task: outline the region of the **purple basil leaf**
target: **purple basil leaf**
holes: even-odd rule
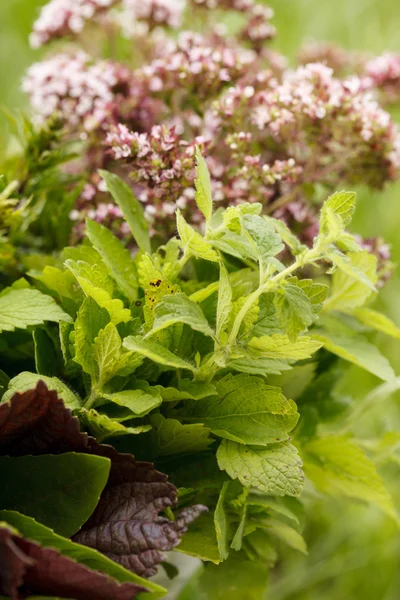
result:
[[[54,549],[44,547],[15,533],[3,523],[0,527],[0,593],[10,596],[12,600],[19,600],[31,594],[45,594],[78,600],[132,600],[138,593],[146,590],[132,583],[120,583],[106,575],[75,562],[71,558],[64,556]]]

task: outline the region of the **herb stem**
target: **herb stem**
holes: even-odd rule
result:
[[[268,291],[272,291],[281,280],[287,278],[292,273],[301,267],[308,263],[314,262],[320,258],[320,250],[318,246],[298,256],[295,261],[285,269],[268,279],[268,281],[259,287],[259,288],[249,295],[235,319],[228,341],[228,348],[230,348],[234,345],[242,323],[246,315],[260,296]]]

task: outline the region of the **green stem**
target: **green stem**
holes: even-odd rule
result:
[[[294,263],[272,277],[265,283],[252,293],[248,297],[235,319],[228,341],[228,349],[234,345],[242,323],[247,314],[259,297],[261,295],[270,291],[272,291],[281,280],[287,278],[288,276],[299,268],[304,266],[305,264],[314,262],[319,259],[321,255],[319,247],[318,246],[304,254],[300,254]]]

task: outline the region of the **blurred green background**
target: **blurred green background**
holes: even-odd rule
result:
[[[350,507],[341,502],[313,499],[313,517],[306,528],[306,538],[309,543],[309,557],[303,557],[291,552],[272,575],[268,600],[400,600],[400,528],[376,511],[356,505]],[[307,39],[334,41],[347,48],[379,53],[388,50],[400,50],[400,0],[270,0],[269,4],[275,9],[275,23],[279,33],[275,47],[293,59],[301,42]],[[20,81],[26,67],[42,55],[29,49],[28,38],[33,20],[44,0],[1,0],[0,5],[0,105],[9,109],[27,107],[20,90]],[[382,293],[379,308],[400,324],[400,183],[386,187],[385,191],[372,193],[362,188],[358,190],[358,204],[353,229],[365,236],[383,236],[392,246],[393,258],[397,265],[395,275]],[[373,407],[359,424],[360,433],[369,432],[379,433],[383,429],[400,430],[400,397],[398,393],[393,399]],[[355,367],[349,373],[344,384],[347,393],[361,399],[379,381]],[[397,373],[400,373],[400,341],[389,341],[382,336],[377,339],[383,351],[390,359]],[[400,506],[400,466],[393,465],[382,470]],[[0,114],[0,156],[10,143],[6,119]],[[192,593],[190,600],[197,600]]]

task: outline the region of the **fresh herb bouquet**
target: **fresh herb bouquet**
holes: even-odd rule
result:
[[[284,546],[307,552],[302,532],[307,516],[301,495],[326,494],[374,503],[399,523],[398,513],[373,460],[380,440],[361,440],[353,435],[353,423],[373,399],[399,386],[390,364],[370,339],[374,329],[399,339],[400,329],[371,306],[391,267],[387,248],[380,240],[364,240],[347,232],[355,209],[355,194],[333,188],[362,180],[375,188],[396,177],[400,158],[399,135],[389,116],[370,95],[375,86],[383,99],[396,95],[396,80],[392,72],[389,97],[384,78],[371,76],[371,61],[361,62],[359,78],[337,78],[321,63],[286,72],[283,59],[264,46],[273,33],[270,10],[247,0],[188,3],[206,34],[185,33],[172,42],[159,26],[176,29],[185,18],[183,3],[161,1],[51,0],[35,25],[32,40],[38,46],[56,37],[72,36],[72,49],[32,67],[24,84],[43,123],[23,122],[23,153],[5,165],[0,196],[2,283],[0,298],[0,457],[2,484],[0,491],[0,592],[11,599],[54,597],[99,600],[163,597],[165,589],[150,579],[161,562],[170,578],[177,573],[162,553],[173,549],[204,561],[191,593],[205,598],[262,599],[269,575]],[[336,391],[348,364],[356,364],[385,382],[364,404],[355,405]],[[233,11],[239,22],[235,37],[206,26],[218,11]],[[114,58],[97,60],[75,50],[79,41],[91,52],[106,51]],[[121,32],[141,42],[135,54]],[[390,453],[398,437],[381,442]],[[128,59],[125,64],[115,62],[120,53]]]

